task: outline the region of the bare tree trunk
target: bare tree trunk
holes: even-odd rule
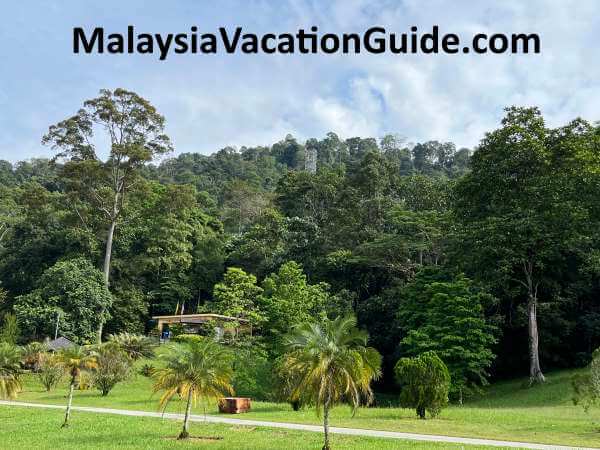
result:
[[[541,370],[539,358],[539,341],[537,321],[537,298],[534,296],[530,296],[528,303],[528,321],[529,343],[530,369],[530,385],[537,383],[541,383],[545,382],[545,378]]]
[[[324,402],[324,415],[323,419],[324,433],[324,445],[321,450],[330,450],[329,435],[329,401]]]
[[[62,428],[68,427],[71,410],[72,401],[75,382],[75,381],[76,380],[72,379],[70,384],[68,398],[67,406],[65,414],[65,419],[63,425],[62,423]]]
[[[533,263],[530,261],[524,265],[524,271],[526,278],[526,284],[528,292],[528,302],[527,306],[528,322],[529,359],[530,363],[530,385],[545,382],[545,378],[542,372],[539,360],[539,338],[537,320],[537,296],[538,284],[533,282]]]
[[[110,224],[107,235],[103,268],[104,281],[108,289],[109,283],[110,266],[111,262],[112,248],[114,232],[116,227],[116,219],[113,219]],[[104,326],[103,317],[105,312],[103,309],[101,312],[101,317],[98,328],[97,333],[97,340],[99,344],[102,340],[103,324]]]
[[[188,426],[189,422],[189,418],[191,413],[192,397],[192,390],[193,389],[189,388],[187,400],[186,410],[184,418],[183,428],[182,431],[178,437],[178,439],[187,439],[189,436]]]

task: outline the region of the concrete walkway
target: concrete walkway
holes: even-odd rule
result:
[[[398,432],[351,428],[335,427],[330,427],[330,432],[336,434],[420,441],[439,442],[458,444],[514,448],[550,450],[595,450],[590,448],[520,442],[506,441],[487,439],[455,437],[439,435],[432,435]],[[206,422],[227,424],[243,426],[254,426],[287,429],[322,433],[322,426],[312,425],[266,421],[207,415],[208,416],[192,415],[189,420],[196,422]],[[163,418],[179,420],[183,420],[183,414],[165,413],[146,411],[116,409],[96,407],[73,406],[72,410],[98,413],[130,416]],[[56,409],[63,409],[66,407],[59,405],[42,404],[11,401],[0,401],[0,405]]]

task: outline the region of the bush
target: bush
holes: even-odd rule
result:
[[[38,372],[43,362],[47,355],[48,348],[45,344],[38,342],[32,342],[22,347],[22,354],[21,361],[24,368],[30,370],[34,372]]]
[[[109,341],[116,345],[127,354],[129,358],[135,361],[142,358],[151,358],[154,354],[154,349],[156,345],[155,341],[151,338],[146,336],[127,333],[127,332],[109,336]]]
[[[418,418],[426,419],[426,411],[433,417],[437,416],[443,407],[447,406],[450,383],[450,376],[447,367],[435,353],[430,351],[413,358],[401,358],[395,366],[396,379],[402,386],[400,401],[401,406],[409,408],[415,408]]]
[[[0,330],[0,342],[4,342],[12,345],[16,344],[20,334],[20,330],[19,325],[15,314],[8,313],[4,316],[2,328]]]
[[[40,361],[37,373],[38,378],[48,393],[57,386],[64,374],[64,368],[57,358],[51,355],[45,354]]]
[[[131,372],[132,366],[132,361],[124,351],[119,346],[109,342],[98,347],[95,353],[96,366],[92,372],[91,377],[91,384],[101,391],[101,396],[106,396],[116,384],[128,378]]]
[[[147,377],[152,377],[156,369],[152,364],[145,364],[140,368],[139,372],[142,376]]]
[[[572,384],[574,391],[573,401],[575,405],[581,404],[586,412],[590,407],[600,403],[600,348],[592,353],[592,360],[588,367],[587,373],[575,375],[572,380]]]
[[[182,343],[197,343],[202,341],[205,337],[200,335],[192,334],[177,334],[171,339],[173,342]]]
[[[273,373],[273,365],[270,361],[267,353],[263,346],[254,338],[249,338],[238,342],[234,347],[234,361],[233,365],[234,371],[232,382],[235,391],[238,395],[243,396],[251,397],[257,400],[273,400],[275,392],[275,385]]]
[[[12,399],[16,397],[22,386],[19,378],[21,374],[20,361],[20,351],[18,347],[6,342],[0,342],[0,399]]]

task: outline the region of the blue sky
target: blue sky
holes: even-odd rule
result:
[[[301,139],[324,136],[330,130],[343,137],[362,136],[380,137],[387,133],[397,133],[414,142],[433,139],[454,141],[458,145],[475,146],[485,131],[496,128],[506,105],[538,105],[551,125],[558,125],[579,116],[592,121],[600,120],[600,53],[598,46],[600,23],[600,4],[596,1],[375,1],[371,0],[307,1],[111,1],[21,1],[4,3],[0,36],[0,159],[15,161],[38,156],[50,156],[53,152],[39,143],[48,126],[75,112],[85,99],[94,97],[101,88],[125,87],[149,99],[167,119],[167,130],[178,152],[210,153],[228,145],[269,145],[290,133]],[[140,32],[185,32],[195,24],[201,31],[214,32],[219,26],[240,27],[252,32],[286,32],[317,25],[321,31],[356,32],[378,25],[399,33],[416,24],[422,30],[438,24],[442,32],[454,32],[464,38],[478,32],[538,32],[542,37],[542,55],[242,55],[171,55],[165,62],[152,55],[72,55],[72,28],[102,26],[109,32],[124,32],[130,23]]]

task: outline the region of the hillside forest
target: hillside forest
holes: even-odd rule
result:
[[[218,313],[251,320],[255,333],[237,344],[254,366],[256,384],[269,377],[269,365],[281,355],[281,337],[293,327],[313,318],[354,315],[383,359],[384,375],[376,387],[379,391],[394,390],[393,366],[399,358],[434,350],[452,373],[452,396],[462,398],[491,380],[528,374],[532,383],[543,382],[546,370],[586,365],[600,342],[600,126],[578,118],[552,129],[536,107],[508,107],[498,127],[485,134],[475,149],[459,148],[451,142],[431,141],[412,143],[397,135],[342,138],[333,133],[301,142],[290,135],[269,146],[224,148],[212,154],[177,153],[165,129],[165,119],[150,102],[129,90],[104,90],[82,104],[80,111],[64,111],[64,120],[50,126],[40,141],[55,157],[16,162],[0,161],[0,318],[15,322],[21,343],[53,337],[59,323],[59,334],[83,344],[120,332],[153,333],[155,315],[202,312]]]

